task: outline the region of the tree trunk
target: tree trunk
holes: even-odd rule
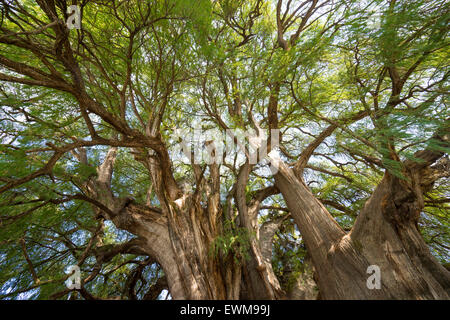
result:
[[[249,204],[246,200],[245,187],[247,183],[250,167],[247,163],[242,169],[235,187],[237,214],[228,212],[226,218],[220,202],[220,182],[219,167],[216,163],[209,165],[209,176],[207,180],[203,175],[204,171],[193,163],[196,179],[196,190],[192,192],[179,188],[172,175],[167,152],[163,147],[154,157],[147,156],[144,150],[135,150],[135,155],[149,170],[153,187],[159,202],[159,208],[135,203],[132,199],[116,197],[110,189],[111,180],[117,148],[110,148],[104,161],[97,169],[98,177],[87,182],[85,186],[86,192],[94,200],[98,214],[111,221],[119,228],[126,230],[137,236],[133,243],[134,251],[142,252],[156,260],[163,268],[172,299],[270,299],[281,298],[283,294],[277,279],[273,272],[270,259],[264,259],[262,255],[257,216],[261,201],[274,192],[275,188],[262,189]],[[233,233],[238,228],[245,230],[248,234],[249,248],[246,259],[235,252],[235,248],[227,251],[221,250],[213,250],[217,240],[224,237],[224,221],[235,219],[235,225],[230,229]],[[230,202],[229,209],[234,210]],[[80,161],[86,162],[80,157]],[[229,199],[234,195],[230,194]]]
[[[170,207],[171,212],[168,216],[153,211],[147,207],[131,203],[115,217],[111,219],[117,226],[135,234],[141,241],[140,249],[157,261],[163,269],[168,283],[170,293],[173,299],[237,299],[239,291],[233,287],[241,284],[235,280],[234,274],[240,272],[233,263],[223,263],[220,257],[213,254],[210,249],[213,238],[203,219],[208,216],[202,210],[196,211],[199,207],[191,203],[183,203],[183,209],[174,205]],[[187,198],[185,202],[191,202]]]
[[[213,229],[208,223],[208,212],[191,196],[186,196],[170,206],[170,213],[166,215],[152,211],[149,207],[131,203],[121,210],[119,215],[111,219],[117,226],[136,235],[143,240],[140,249],[157,261],[163,269],[167,279],[170,293],[174,299],[270,299],[281,298],[283,294],[276,277],[273,272],[270,259],[264,258],[260,262],[261,248],[254,238],[246,260],[242,257],[236,261],[235,253],[231,252],[225,256],[212,250],[214,240],[224,233],[218,222]]]
[[[417,228],[417,221],[423,206],[423,194],[432,183],[426,180],[423,170],[410,175],[412,183],[407,182],[386,173],[382,180],[360,214],[352,231],[346,234],[304,184],[284,163],[278,160],[278,172],[275,177],[276,185],[281,192],[302,235],[318,276],[318,284],[321,299],[450,299],[450,273],[431,254]],[[370,276],[367,272],[370,265],[377,265],[380,269],[381,288],[369,289],[367,283]],[[420,181],[413,177],[421,177]]]
[[[248,180],[250,171],[252,167],[247,161],[240,169],[237,179],[235,195],[236,204],[239,212],[238,222],[240,227],[244,228],[249,233],[249,258],[245,263],[243,270],[243,282],[246,287],[243,291],[242,299],[256,299],[260,300],[269,299],[280,299],[285,296],[275,275],[272,268],[271,261],[272,235],[267,237],[261,237],[261,231],[257,219],[261,202],[267,196],[274,192],[274,188],[267,188],[259,191],[251,202],[247,203],[245,190]],[[270,250],[270,257],[264,255],[264,247],[266,247],[266,251]]]

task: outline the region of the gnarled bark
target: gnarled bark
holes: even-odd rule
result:
[[[276,185],[283,195],[290,211],[299,228],[312,259],[317,274],[321,298],[326,299],[450,299],[450,273],[432,256],[417,227],[417,223],[424,204],[423,194],[430,190],[435,180],[440,176],[429,166],[442,156],[442,153],[425,150],[415,154],[424,160],[420,163],[407,162],[403,163],[406,180],[396,177],[387,172],[358,217],[351,232],[346,234],[339,226],[323,206],[312,194],[300,179],[281,160],[271,159],[278,167],[278,172],[275,177]],[[381,272],[381,289],[369,289],[367,285],[367,268],[372,265],[377,265]],[[448,143],[448,136],[440,138],[444,143]]]

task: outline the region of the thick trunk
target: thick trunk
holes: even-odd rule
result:
[[[225,218],[220,202],[220,188],[219,169],[217,165],[210,165],[210,179],[206,182],[200,169],[196,171],[197,187],[200,191],[183,193],[181,189],[173,184],[168,184],[157,161],[151,160],[142,162],[148,166],[159,202],[159,208],[137,204],[132,199],[115,197],[110,188],[113,167],[117,149],[111,148],[103,163],[98,168],[98,178],[87,181],[85,190],[94,200],[98,214],[111,221],[119,228],[126,230],[137,236],[134,246],[139,246],[133,251],[138,251],[155,259],[163,268],[171,296],[175,299],[237,299],[241,298],[254,299],[269,299],[280,298],[282,293],[271,266],[270,259],[263,259],[258,234],[257,214],[260,202],[274,191],[270,188],[264,189],[249,206],[245,201],[245,186],[248,176],[248,166],[245,179],[240,179],[241,184],[238,189],[239,215],[237,224],[229,232],[234,233],[236,227],[247,230],[252,235],[249,239],[248,260],[231,250],[213,250],[218,239],[226,237],[223,228],[225,219],[231,219],[231,216]],[[207,200],[203,201],[205,193]]]
[[[371,264],[378,265],[381,271],[381,288],[379,294],[385,297],[400,299],[450,299],[450,274],[431,254],[418,229],[417,224],[420,213],[423,208],[422,189],[427,188],[426,181],[421,185],[419,190],[408,183],[390,175],[386,174],[372,196],[366,204],[349,236],[349,240],[353,243],[353,247]]]
[[[212,250],[213,243],[218,236],[223,236],[221,228],[217,223],[214,228],[210,227],[207,210],[202,208],[198,202],[191,198],[186,198],[181,205],[170,206],[172,212],[166,217],[155,218],[143,220],[141,215],[136,215],[133,220],[134,227],[126,226],[128,230],[146,240],[145,250],[159,262],[165,272],[171,295],[175,299],[275,299],[283,296],[277,279],[273,272],[270,259],[262,257],[260,244],[252,238],[247,259],[242,256],[237,262],[232,252],[225,256]],[[128,212],[137,212],[137,205],[129,205]],[[120,226],[125,227],[124,222],[119,222]]]
[[[264,228],[262,234],[257,220],[260,204],[266,195],[270,194],[272,190],[267,188],[260,191],[251,202],[247,204],[245,188],[248,180],[251,167],[247,162],[241,168],[237,180],[235,198],[239,214],[239,225],[247,230],[249,236],[249,258],[245,263],[243,269],[243,283],[246,287],[242,291],[241,299],[256,299],[261,300],[272,299],[279,299],[283,298],[285,294],[282,290],[278,280],[273,271],[271,263],[272,234],[266,235]],[[270,254],[266,251],[270,250]]]
[[[172,207],[169,216],[170,241],[176,260],[176,264],[174,267],[178,269],[184,289],[184,299],[224,299],[227,297],[225,281],[221,272],[221,268],[227,267],[221,265],[219,257],[212,254],[210,250],[214,236],[212,233],[207,221],[207,215],[200,206],[196,206],[192,204],[184,204],[183,209]]]
[[[292,216],[298,227],[306,246],[318,275],[318,285],[323,297],[323,290],[336,281],[332,266],[330,266],[328,259],[328,253],[333,243],[337,243],[345,234],[321,203],[317,200],[305,185],[297,178],[292,170],[279,160],[274,160],[279,171],[275,176],[275,181],[276,185],[282,194],[290,211]]]
[[[422,193],[427,186],[421,185],[418,191],[417,183],[412,185],[386,174],[358,218],[352,231],[346,234],[330,216],[328,212],[306,187],[284,163],[278,162],[279,170],[276,176],[276,185],[283,195],[294,219],[298,226],[312,259],[317,275],[321,299],[450,299],[450,274],[430,253],[417,228],[417,220],[423,207]],[[370,289],[367,284],[369,276],[368,269],[373,264],[380,268],[381,287]]]
[[[148,254],[156,259],[163,269],[166,276],[170,292],[173,299],[237,299],[230,292],[239,292],[234,290],[233,285],[240,285],[234,281],[233,275],[236,271],[233,264],[225,264],[221,262],[220,257],[211,254],[210,248],[213,240],[210,236],[209,231],[205,230],[206,225],[200,214],[194,214],[196,207],[190,204],[184,204],[184,210],[170,205],[172,212],[168,217],[161,214],[159,218],[154,215],[149,218],[145,208],[135,205],[130,205],[127,209],[127,216],[132,216],[131,222],[127,225],[122,221],[117,221],[118,225],[146,240],[143,248]]]

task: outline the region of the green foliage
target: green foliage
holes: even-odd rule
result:
[[[224,227],[225,231],[222,235],[216,237],[211,245],[210,249],[210,253],[216,257],[221,256],[225,257],[229,256],[233,257],[235,264],[242,264],[244,260],[250,259],[250,241],[255,235],[250,233],[246,228],[239,227],[235,227],[232,221],[227,220]]]
[[[288,292],[292,289],[300,275],[310,273],[311,271],[306,261],[307,252],[303,242],[297,235],[298,231],[295,230],[294,225],[291,221],[287,221],[280,229],[274,239],[274,243],[272,263],[273,270],[280,282],[281,287]]]

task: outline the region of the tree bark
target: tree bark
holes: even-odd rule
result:
[[[183,191],[173,184],[169,185],[164,178],[158,161],[147,158],[147,163],[159,202],[159,208],[137,203],[131,198],[117,198],[112,192],[110,187],[114,163],[117,152],[116,148],[110,148],[103,162],[97,169],[98,176],[85,184],[86,193],[96,202],[96,212],[112,222],[119,228],[134,234],[137,238],[126,245],[119,245],[116,250],[126,253],[136,253],[149,256],[159,263],[163,269],[172,299],[271,299],[280,298],[283,294],[272,268],[270,258],[263,258],[261,247],[265,246],[266,240],[271,243],[272,239],[264,239],[259,243],[259,227],[257,223],[257,216],[261,200],[274,193],[274,187],[261,190],[250,203],[245,200],[245,188],[248,178],[249,166],[244,167],[236,185],[236,199],[238,210],[237,227],[246,229],[250,234],[254,232],[255,236],[250,237],[249,260],[240,257],[236,260],[235,252],[231,252],[226,255],[212,250],[217,238],[224,235],[224,216],[220,201],[219,169],[217,165],[210,165],[210,173],[208,181],[198,174],[197,191]],[[98,259],[105,261],[108,257],[98,255]],[[206,193],[208,201],[203,201]],[[82,160],[80,152],[78,160]]]
[[[423,194],[430,189],[434,180],[429,168],[425,166],[418,168],[408,165],[408,180],[403,180],[386,173],[382,180],[358,217],[351,232],[346,234],[339,226],[323,206],[313,195],[304,184],[282,161],[278,160],[278,172],[275,177],[276,185],[281,192],[302,235],[318,276],[318,285],[322,299],[450,299],[450,273],[431,254],[418,229],[417,224],[423,205]],[[381,289],[368,289],[367,282],[369,275],[366,269],[372,265],[379,266],[381,273]]]

